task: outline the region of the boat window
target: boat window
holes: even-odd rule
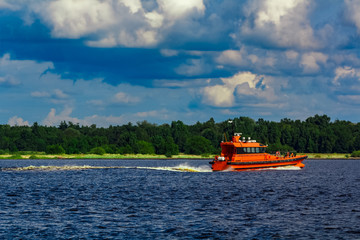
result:
[[[249,147],[241,148],[243,147],[240,147],[236,148],[236,154],[240,154],[257,153],[264,153],[266,149],[267,148],[257,147]]]
[[[244,152],[244,148],[237,148],[236,151],[237,154],[243,154]]]

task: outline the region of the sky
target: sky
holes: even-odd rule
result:
[[[304,120],[310,116],[327,114],[332,119],[360,122],[360,16],[360,1],[354,0],[242,0],[20,0],[0,0],[0,124],[19,125],[31,125],[36,122],[48,126],[58,126],[61,121],[69,121],[83,125],[112,126],[144,121],[159,124],[180,120],[187,124],[208,121],[211,117],[217,122],[241,116],[276,121],[286,118]]]

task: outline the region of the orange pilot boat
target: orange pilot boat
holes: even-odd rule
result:
[[[283,156],[281,156],[279,152],[273,155],[265,152],[267,146],[250,139],[245,140],[244,136],[241,140],[241,133],[235,133],[231,141],[221,142],[221,156],[215,156],[214,160],[210,162],[213,171],[239,171],[255,169],[272,168],[288,166],[294,166],[302,168],[305,166],[302,162],[303,160],[308,159],[306,155],[297,156],[292,153],[288,153]]]

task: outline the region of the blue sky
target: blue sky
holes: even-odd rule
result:
[[[360,10],[360,2],[353,0],[338,1],[334,0],[251,0],[247,1],[229,0],[60,0],[0,0],[0,124],[31,125],[35,122],[43,125],[56,126],[63,120],[86,125],[94,124],[98,126],[121,125],[130,122],[134,123],[145,120],[159,124],[180,120],[188,124],[206,121],[212,117],[217,121],[242,116],[278,121],[284,118],[303,120],[316,114],[326,114],[333,120],[338,119],[360,122],[360,19],[357,14]]]

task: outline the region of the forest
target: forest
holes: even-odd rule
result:
[[[129,154],[133,153],[150,154],[161,154],[169,157],[180,153],[200,155],[220,153],[220,142],[231,137],[234,132],[242,133],[244,137],[254,139],[262,143],[269,145],[268,152],[281,151],[294,151],[302,153],[351,153],[360,149],[360,123],[356,123],[340,120],[331,121],[330,117],[323,115],[316,115],[303,121],[284,118],[280,122],[268,121],[261,118],[256,121],[248,117],[240,117],[217,123],[212,118],[202,123],[198,122],[193,125],[187,125],[180,121],[174,121],[169,124],[158,125],[143,121],[136,124],[129,123],[121,126],[111,126],[107,128],[97,127],[96,125],[86,126],[63,121],[58,127],[42,126],[35,122],[32,126],[18,126],[0,125],[0,154],[12,153],[22,151],[30,151],[45,152],[49,154],[63,154],[89,153],[102,154],[106,153]]]

